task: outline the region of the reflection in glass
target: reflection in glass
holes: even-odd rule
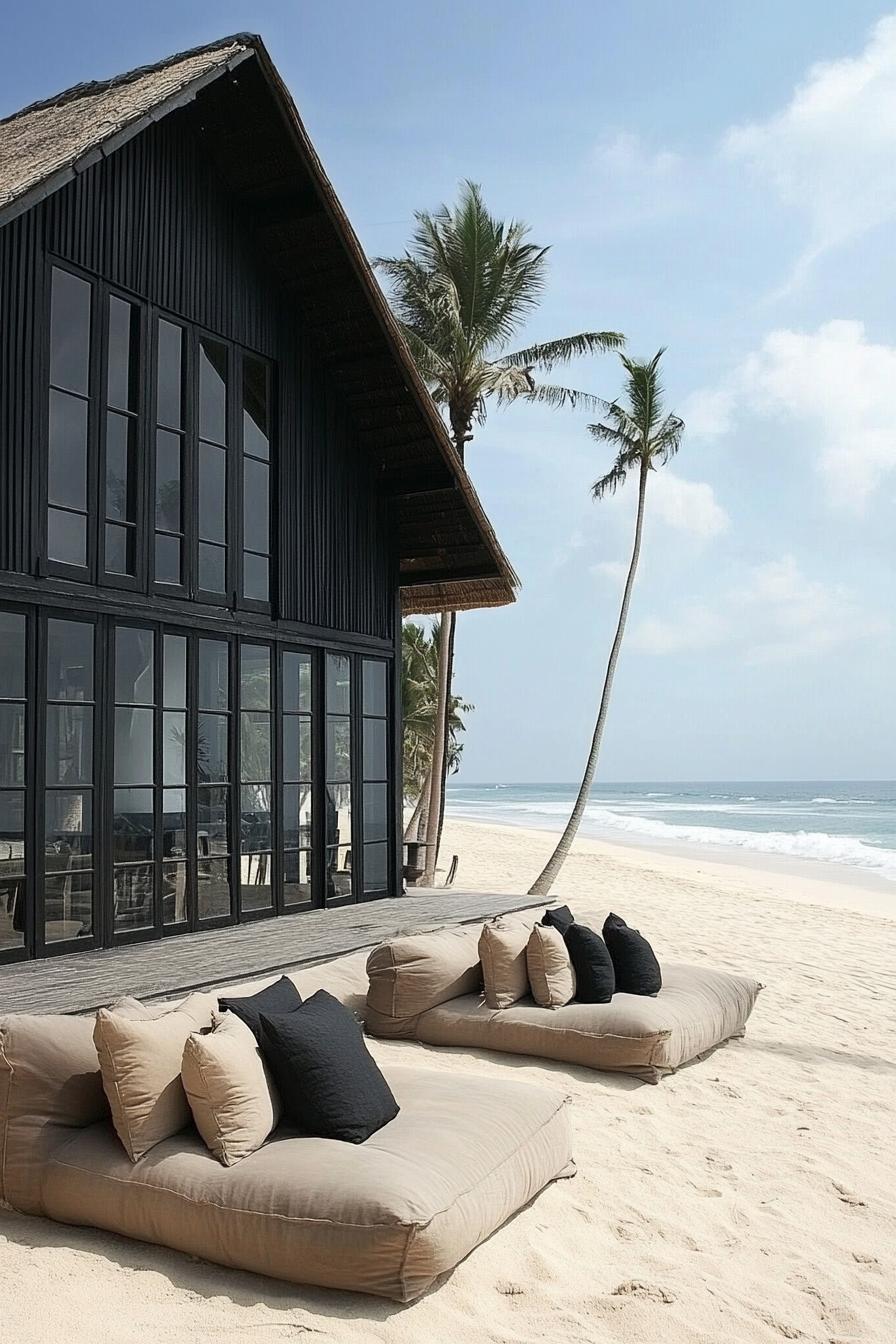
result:
[[[173,428],[182,428],[183,421],[182,329],[174,324],[159,318],[158,327],[157,408],[157,423]]]
[[[229,779],[229,720],[228,715],[200,713],[198,717],[197,761],[199,782],[222,782]]]
[[[265,602],[269,600],[269,558],[246,551],[243,558],[243,592],[245,597],[251,600]]]
[[[135,522],[137,502],[137,475],[135,466],[137,421],[110,411],[107,417],[106,450],[106,517],[113,521]]]
[[[87,505],[87,456],[88,402],[55,390],[51,390],[49,404],[48,499],[50,503],[85,512]]]
[[[198,791],[198,823],[197,852],[200,858],[227,855],[230,851],[230,791],[229,787],[211,786],[201,786]]]
[[[25,783],[25,704],[0,703],[0,786],[21,785]]]
[[[186,715],[182,712],[164,712],[163,717],[162,737],[163,747],[162,751],[163,761],[163,784],[167,785],[186,784]]]
[[[252,711],[240,713],[240,777],[245,782],[262,782],[270,780],[272,776],[271,733],[271,715],[263,712]]]
[[[154,700],[154,636],[153,631],[123,626],[118,626],[115,633],[115,701],[121,704],[140,704],[151,705]]]
[[[243,464],[244,513],[244,545],[247,550],[267,555],[269,548],[269,466],[252,458],[245,457]]]
[[[118,863],[152,860],[154,853],[154,817],[152,789],[116,789],[114,791],[113,836],[113,862]]]
[[[56,854],[77,855],[83,859],[88,859],[87,867],[91,867],[93,850],[91,793],[86,791],[72,792],[53,789],[47,792],[45,803],[45,850],[47,855]]]
[[[186,637],[166,634],[163,641],[163,704],[169,708],[186,708]]]
[[[226,549],[222,546],[204,542],[200,542],[199,549],[199,588],[206,592],[217,594],[225,593],[226,588]]]
[[[326,702],[327,712],[333,714],[348,714],[350,710],[350,661],[347,655],[328,653],[326,659]]]
[[[308,654],[291,651],[285,651],[283,655],[283,684],[282,693],[284,711],[295,712],[299,711],[310,712],[312,708],[311,671],[311,658]]]
[[[366,783],[363,787],[363,837],[365,842],[387,840],[388,786],[384,783]]]
[[[83,279],[57,267],[52,268],[51,300],[50,381],[54,386],[84,395],[88,394],[90,337],[91,285]]]
[[[386,721],[382,719],[365,719],[363,725],[363,772],[365,779],[376,780],[383,780],[387,778],[387,744]]]
[[[93,699],[94,628],[91,624],[50,618],[47,623],[47,699],[52,700],[81,701]]]
[[[310,784],[287,784],[282,789],[283,805],[283,847],[287,849],[310,847],[312,843],[312,790]]]
[[[251,456],[267,460],[269,456],[269,420],[267,366],[261,361],[249,356],[243,356],[243,451]]]
[[[133,411],[137,409],[139,364],[138,350],[139,332],[139,311],[137,307],[114,295],[109,295],[108,340],[107,404],[111,407]]]
[[[339,717],[328,717],[327,722],[326,747],[326,774],[329,782],[348,782],[351,776],[351,727],[349,718]]]
[[[270,850],[272,846],[271,789],[269,785],[253,785],[241,787],[241,808],[240,847],[243,854],[253,853],[260,850]]]
[[[92,783],[93,765],[93,710],[90,706],[74,704],[48,704],[47,709],[46,746],[46,781],[48,786]]]
[[[167,926],[185,923],[188,917],[188,870],[185,862],[164,862],[162,866],[162,912],[163,924]]]
[[[229,706],[229,647],[226,642],[218,640],[199,639],[199,669],[198,704],[200,709],[211,710],[226,710]]]
[[[186,832],[187,823],[186,808],[186,790],[182,788],[167,788],[163,790],[162,800],[163,858],[185,858],[187,853]]]
[[[182,439],[179,435],[159,428],[156,438],[156,484],[155,509],[156,527],[168,532],[182,534]]]
[[[271,704],[271,659],[270,650],[267,646],[244,643],[241,648],[240,657],[240,673],[241,709],[269,709]]]
[[[149,862],[115,865],[113,881],[114,922],[116,932],[149,928],[154,925],[154,864]]]
[[[312,897],[312,854],[310,850],[284,854],[283,869],[283,899],[286,907],[310,901]]]
[[[155,580],[160,583],[180,584],[182,580],[181,575],[181,542],[177,539],[157,533],[155,541]]]
[[[154,714],[152,708],[115,707],[114,782],[121,785],[152,784],[154,776],[153,726]]]
[[[199,919],[202,920],[229,916],[231,909],[231,892],[229,870],[229,860],[225,858],[216,858],[201,861],[199,865],[198,908]]]
[[[105,528],[105,541],[104,566],[107,573],[133,576],[136,571],[136,533],[134,528],[108,524]]]
[[[201,438],[222,445],[226,443],[227,381],[227,348],[214,340],[202,339],[199,344],[199,434]]]
[[[368,715],[381,716],[386,717],[386,664],[380,660],[364,659],[362,664],[363,670],[363,714]]]
[[[200,442],[199,453],[199,537],[204,540],[223,544],[226,539],[226,454],[223,449]]]
[[[0,791],[0,889],[4,894],[0,902],[0,951],[23,945],[26,923],[25,790],[10,791]]]
[[[25,676],[25,618],[23,614],[5,611],[0,611],[0,697],[13,698],[24,696]]]
[[[87,516],[75,513],[70,513],[51,507],[47,511],[48,545],[48,556],[51,560],[83,568],[87,562]]]
[[[284,715],[282,725],[283,747],[283,780],[288,781],[311,780],[311,719],[296,716]]]
[[[364,845],[364,889],[366,893],[385,891],[388,886],[388,844],[384,843]]]

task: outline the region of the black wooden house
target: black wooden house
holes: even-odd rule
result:
[[[400,885],[400,615],[512,602],[515,579],[287,93],[259,38],[241,35],[101,83],[83,84],[0,123],[0,960],[36,957],[395,894]]]

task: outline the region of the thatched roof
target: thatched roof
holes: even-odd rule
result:
[[[394,499],[403,605],[406,614],[502,605],[513,601],[517,580],[405,344],[397,324],[288,93],[259,37],[242,33],[108,80],[80,85],[0,121],[0,224],[12,219],[174,110],[193,103],[205,131],[207,147],[226,186],[243,202],[262,255],[299,308],[306,333],[343,391],[358,439],[373,459],[384,490]]]

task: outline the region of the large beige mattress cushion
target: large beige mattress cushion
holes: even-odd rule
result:
[[[226,1012],[216,1017],[215,1030],[205,1033],[192,1033],[187,1039],[183,1052],[181,1079],[196,1127],[210,1151],[226,1166],[231,1166],[258,1149],[277,1125],[280,1115],[279,1096],[262,1057],[252,1030],[234,1013]]]
[[[192,994],[175,1009],[159,1016],[154,1009],[144,1010],[137,1001],[121,1001],[110,1009],[100,1009],[95,1017],[94,1038],[104,1089],[110,1105],[114,1127],[130,1159],[136,1162],[158,1143],[182,1130],[192,1117],[181,1080],[181,1067],[185,1044],[191,1032],[211,1026],[216,997],[210,994]]]
[[[619,993],[608,1004],[571,1003],[554,1011],[524,1001],[502,1011],[491,1010],[473,995],[447,1002],[421,1016],[417,1024],[416,1038],[428,1044],[480,1048],[538,1056],[601,1070],[626,1072],[655,1083],[660,1076],[733,1036],[741,1036],[761,985],[747,978],[702,967],[668,964],[663,966],[663,988],[655,998]]]
[[[518,920],[507,920],[500,916],[483,924],[478,943],[478,950],[482,971],[484,996],[487,1006],[496,1009],[506,1009],[529,993],[529,983],[526,955],[529,932],[529,926]]]
[[[362,1145],[285,1135],[282,1128],[270,1142],[232,1168],[222,1167],[190,1132],[160,1144],[144,1161],[132,1166],[106,1123],[90,1127],[60,1150],[47,1169],[43,1195],[48,1215],[61,1221],[97,1227],[171,1247],[208,1260],[301,1283],[366,1292],[407,1302],[418,1296],[557,1176],[571,1173],[570,1132],[563,1096],[552,1090],[519,1083],[396,1068],[388,1077],[401,1108],[399,1116]]]

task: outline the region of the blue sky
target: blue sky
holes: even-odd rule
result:
[[[401,250],[414,212],[451,198],[463,176],[480,181],[493,211],[529,221],[536,242],[552,245],[549,292],[524,336],[535,340],[589,328],[622,329],[636,355],[664,346],[668,401],[689,423],[680,458],[651,483],[644,562],[619,672],[600,774],[605,779],[893,778],[896,735],[896,310],[893,281],[896,174],[896,11],[866,0],[751,0],[750,5],[574,0],[487,8],[464,0],[450,7],[381,0],[366,3],[52,4],[35,1],[5,13],[1,113],[86,78],[102,77],[239,29],[262,32],[363,242],[371,254]],[[469,468],[525,585],[515,608],[463,616],[458,630],[457,689],[473,703],[462,780],[571,781],[582,771],[630,540],[634,494],[592,504],[588,487],[608,461],[585,432],[586,417],[520,406],[494,412],[469,449]],[[620,385],[618,363],[610,356],[571,368],[568,381],[611,397]]]

